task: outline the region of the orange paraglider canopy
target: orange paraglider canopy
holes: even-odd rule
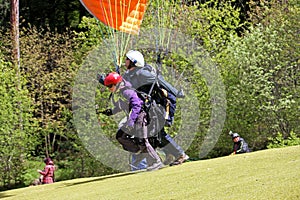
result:
[[[99,20],[108,26],[120,31],[132,34],[138,34],[143,17],[146,10],[147,0],[80,0],[81,2],[90,13]]]

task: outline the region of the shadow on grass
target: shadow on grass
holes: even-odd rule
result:
[[[0,199],[5,198],[11,197],[16,195],[8,195],[4,193],[6,192],[2,192],[1,194],[0,192]]]
[[[64,183],[64,186],[62,187],[68,187],[77,185],[82,184],[93,182],[104,180],[112,178],[127,176],[133,175],[138,173],[145,172],[147,171],[145,170],[137,170],[139,171],[125,172],[123,173],[110,175],[97,178],[95,178],[91,180],[81,181],[73,183]]]

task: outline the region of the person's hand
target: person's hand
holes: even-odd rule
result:
[[[103,111],[100,111],[98,112],[107,116],[109,116],[113,115],[112,110],[113,109],[108,108],[110,109],[107,109]]]
[[[37,170],[38,173],[39,171],[39,173],[43,171],[41,170]]]

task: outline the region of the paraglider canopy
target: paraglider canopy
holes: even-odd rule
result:
[[[103,23],[119,31],[120,31],[132,34],[138,34],[147,5],[147,0],[80,0],[87,10],[95,17]]]

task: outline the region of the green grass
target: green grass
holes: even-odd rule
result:
[[[130,199],[134,200],[147,199],[159,200],[186,199],[210,199],[214,200],[221,199],[256,199],[260,200],[265,199],[300,199],[300,146],[259,151],[251,153],[205,160],[184,163],[183,165],[164,168],[160,170],[151,172],[127,173],[122,173],[108,176],[89,178],[76,179],[52,184],[5,191],[0,193],[0,198],[24,200],[28,199],[32,200],[37,199],[52,199],[59,200],[63,199],[78,200],[126,200]]]

